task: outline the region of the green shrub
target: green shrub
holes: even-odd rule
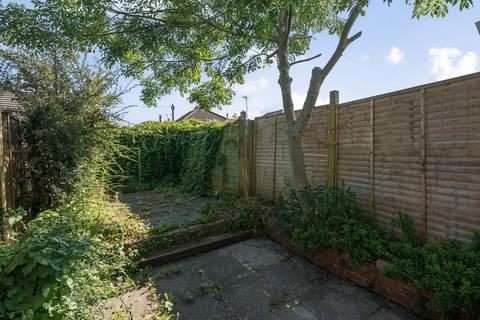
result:
[[[229,220],[227,227],[229,229],[248,229],[259,230],[263,225],[263,220],[270,209],[267,202],[253,198],[242,198],[230,193],[222,193],[213,202],[206,205],[201,209],[202,216],[207,220],[210,221],[221,218]]]
[[[223,124],[213,121],[204,123],[194,120],[177,122],[145,122],[132,127],[124,127],[119,130],[118,136],[119,142],[130,151],[119,157],[116,164],[119,177],[118,182],[122,191],[134,191],[152,189],[158,184],[177,186],[181,191],[196,194],[207,194],[210,190],[210,172],[217,163],[218,152],[223,133]]]
[[[93,319],[94,308],[100,299],[110,297],[118,293],[123,283],[130,281],[126,273],[132,262],[130,254],[124,252],[126,244],[138,237],[144,232],[137,220],[105,201],[92,194],[93,200],[86,201],[82,199],[71,203],[57,210],[44,211],[26,225],[26,231],[15,241],[0,245],[0,319]]]
[[[0,50],[0,90],[11,91],[22,104],[20,111],[24,125],[25,169],[22,173],[27,197],[24,202],[33,213],[28,219],[21,219],[26,215],[20,210],[14,210],[7,219],[12,225],[12,236],[9,241],[0,243],[0,319],[94,319],[97,303],[102,299],[116,295],[132,282],[127,273],[133,264],[132,258],[136,253],[129,244],[137,242],[147,230],[117,203],[108,201],[105,195],[108,186],[112,155],[121,150],[113,133],[112,107],[118,103],[118,93],[113,89],[116,79],[114,75],[92,66],[71,52],[60,52],[41,54]]]
[[[355,194],[348,188],[317,188],[306,191],[306,198],[312,209],[312,214],[314,218],[314,223],[306,223],[301,220],[302,215],[300,205],[297,198],[293,196],[287,201],[282,200],[275,210],[274,221],[283,220],[280,228],[292,237],[294,241],[304,250],[310,252],[317,250],[321,247],[333,247],[348,253],[352,263],[357,265],[369,261],[386,254],[384,243],[386,235],[373,226],[362,214],[357,204]]]
[[[23,147],[21,180],[23,188],[22,193],[22,205],[35,213],[58,206],[73,190],[78,182],[83,179],[83,173],[79,168],[84,162],[104,161],[98,165],[95,174],[99,177],[108,173],[99,169],[109,167],[106,163],[112,156],[116,148],[110,129],[114,124],[115,113],[113,109],[118,106],[120,93],[116,91],[117,76],[103,69],[72,52],[66,51],[58,51],[51,53],[42,53],[26,51],[0,50],[0,91],[11,92],[22,105],[16,111],[22,120]],[[101,150],[101,158],[97,151]]]
[[[419,288],[432,291],[435,297],[424,306],[428,309],[440,311],[443,317],[450,318],[455,317],[455,311],[461,311],[466,315],[475,318],[475,313],[478,309],[480,301],[480,252],[478,248],[478,235],[476,235],[472,245],[461,245],[453,241],[443,241],[437,244],[429,243],[425,245],[419,245],[397,242],[391,244],[392,261],[385,269],[385,275],[400,278],[413,283]]]
[[[392,229],[385,232],[380,231],[372,222],[365,218],[357,204],[355,195],[347,188],[318,188],[307,192],[307,198],[312,208],[314,219],[313,223],[302,222],[302,214],[297,198],[293,195],[286,199],[281,199],[271,212],[270,221],[285,233],[291,236],[296,244],[306,251],[315,251],[323,247],[332,247],[348,253],[351,262],[356,265],[382,258],[389,262],[384,271],[387,276],[398,278],[414,283],[418,288],[433,292],[433,298],[425,305],[419,304],[417,311],[436,310],[445,318],[456,318],[458,311],[475,320],[480,302],[480,234],[475,234],[472,244],[462,245],[449,240],[438,243],[422,244],[412,227],[412,222],[407,216],[400,214],[392,223]],[[402,230],[400,238],[395,238],[392,231],[395,226]]]

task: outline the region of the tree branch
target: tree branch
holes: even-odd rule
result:
[[[342,32],[336,49],[329,60],[325,66],[322,70],[322,75],[324,79],[327,76],[336,64],[343,54],[344,50],[354,41],[359,38],[363,34],[360,32],[356,33],[355,35],[350,38],[348,37],[353,25],[360,14],[362,9],[359,3],[359,1],[352,10],[346,22]]]
[[[358,18],[365,3],[364,0],[358,0],[354,7],[351,10],[340,36],[339,41],[335,50],[323,69],[318,67],[313,69],[309,87],[305,101],[295,129],[297,134],[302,134],[306,127],[319,94],[320,88],[324,80],[336,64],[343,54],[344,51],[350,44],[361,36],[361,32],[356,33],[353,37],[349,37],[349,34],[357,18]]]
[[[296,64],[307,62],[317,58],[321,56],[323,54],[318,54],[309,58],[298,60],[291,63],[290,66],[292,66]]]
[[[290,55],[289,48],[289,36],[293,19],[292,15],[293,13],[291,5],[285,12],[284,17],[284,24],[285,22],[284,31],[279,31],[279,38],[278,47],[276,51],[278,61],[279,77],[278,81],[282,92],[282,102],[287,124],[287,131],[293,134],[296,120],[291,90],[291,84],[292,80],[289,73],[290,68],[289,55]]]
[[[278,53],[278,49],[276,50],[275,50],[271,53],[266,55],[266,60],[268,64],[270,60],[271,59]]]
[[[288,10],[287,21],[285,36],[287,40],[290,36],[291,29],[292,25],[293,17],[293,9],[291,5],[290,5]]]

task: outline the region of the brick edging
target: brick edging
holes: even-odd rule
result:
[[[334,248],[324,248],[316,252],[308,253],[301,250],[297,247],[289,237],[270,225],[265,224],[263,232],[266,236],[297,254],[305,258],[314,264],[325,268],[330,271],[373,291],[410,309],[414,309],[414,303],[418,294],[423,300],[427,301],[433,297],[433,294],[419,289],[412,283],[387,277],[383,275],[383,270],[387,262],[380,259],[374,263],[367,263],[357,267],[353,266],[349,261],[347,254]],[[431,313],[429,318],[438,318],[439,313]]]

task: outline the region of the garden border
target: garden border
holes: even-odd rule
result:
[[[433,298],[433,292],[419,289],[412,283],[401,280],[388,277],[383,275],[383,270],[388,263],[384,260],[378,259],[373,263],[365,263],[358,267],[353,266],[349,261],[348,254],[340,251],[334,248],[326,247],[315,252],[310,253],[302,251],[293,243],[292,239],[268,223],[265,223],[263,231],[264,235],[298,255],[306,259],[315,265],[323,267],[332,272],[363,287],[367,288],[385,297],[414,311],[416,301],[420,296],[422,304]],[[432,311],[426,315],[432,319],[437,319],[441,316],[438,312]],[[457,314],[455,319],[467,319],[461,314]]]

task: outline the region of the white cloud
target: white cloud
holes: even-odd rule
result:
[[[307,94],[300,94],[294,91],[293,93],[292,91],[292,99],[294,104],[294,108],[297,110],[303,108],[303,105],[305,101],[306,97]],[[316,102],[316,106],[324,105],[329,103],[330,102],[326,99],[321,99],[323,98],[318,97]]]
[[[292,99],[294,104],[294,108],[297,109],[299,109],[303,107],[303,104],[306,98],[306,93],[304,94],[300,94],[296,92],[292,92]]]
[[[392,47],[389,55],[385,58],[388,63],[395,65],[402,61],[405,55],[405,52],[396,47]]]
[[[428,53],[432,64],[431,73],[435,80],[442,80],[475,72],[477,67],[478,55],[473,52],[467,52],[463,57],[460,50],[456,48],[431,48]]]
[[[257,79],[249,81],[246,81],[243,85],[239,86],[239,90],[241,94],[249,94],[257,92],[268,87],[269,83],[267,79],[263,77]]]
[[[370,58],[371,57],[367,54],[363,54],[360,59],[360,61],[365,62],[367,62]]]

